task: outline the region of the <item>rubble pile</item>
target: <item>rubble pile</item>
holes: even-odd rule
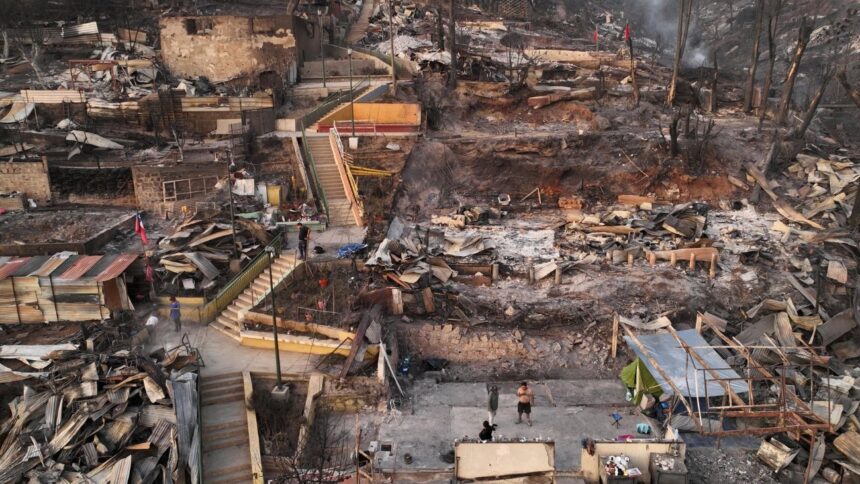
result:
[[[193,292],[210,289],[229,278],[233,270],[229,266],[231,259],[246,261],[254,258],[273,239],[268,230],[274,227],[271,209],[267,214],[263,211],[245,212],[237,214],[234,220],[236,231],[235,240],[237,247],[233,247],[234,237],[230,214],[223,211],[210,215],[205,212],[199,212],[178,223],[172,233],[159,240],[158,247],[153,256],[158,262],[154,272],[159,276],[164,288],[182,289]],[[242,204],[241,208],[249,208]]]
[[[141,349],[148,332],[123,318],[80,330],[63,342],[50,345],[0,345],[4,387],[19,381],[24,391],[9,402],[9,412],[0,426],[0,482],[173,482],[199,474],[201,440],[197,417],[199,402],[197,391],[197,369],[204,364],[198,352],[187,344],[147,355]]]

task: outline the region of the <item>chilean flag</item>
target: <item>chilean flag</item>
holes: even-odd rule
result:
[[[629,23],[627,23],[625,29],[625,41],[629,42],[631,38],[631,33]]]
[[[146,246],[148,243],[148,239],[145,228],[142,221],[140,214],[138,213],[135,218],[134,232],[139,236],[143,245]]]

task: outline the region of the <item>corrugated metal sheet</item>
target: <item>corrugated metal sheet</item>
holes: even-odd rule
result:
[[[96,277],[97,282],[101,282],[113,279],[122,274],[138,257],[136,254],[121,254],[115,258],[105,270]]]
[[[24,277],[29,276],[30,273],[36,270],[44,264],[49,258],[48,256],[34,256],[36,257],[31,257],[13,273],[10,275],[16,277]]]
[[[88,272],[103,256],[81,256],[74,260],[72,265],[56,279],[63,280],[73,280],[78,279]]]
[[[127,254],[100,256],[85,256],[62,254],[56,254],[52,256],[40,256],[10,259],[4,263],[0,262],[0,281],[10,277],[48,277],[52,275],[59,281],[70,281],[85,278],[92,278],[99,282],[103,282],[118,277],[138,258],[137,254]]]
[[[24,258],[20,258],[14,259],[5,263],[4,265],[0,266],[0,280],[3,280],[12,275],[31,258],[26,257]]]
[[[74,256],[76,254],[60,253],[52,256],[47,260],[41,266],[31,273],[30,272],[29,276],[48,277],[57,269],[66,262],[67,262],[69,258]]]

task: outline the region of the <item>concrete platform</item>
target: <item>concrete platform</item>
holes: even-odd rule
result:
[[[499,427],[495,434],[498,439],[523,438],[548,438],[556,441],[556,468],[560,471],[578,471],[580,464],[581,439],[588,437],[599,439],[612,439],[625,434],[635,435],[635,424],[646,422],[655,427],[655,423],[640,415],[637,408],[624,402],[625,389],[619,380],[577,380],[563,381],[529,382],[537,397],[532,412],[533,427],[524,423],[516,424],[516,390],[518,382],[495,382],[500,388],[499,409],[495,420]],[[487,419],[485,387],[483,383],[447,383],[437,384],[428,380],[420,380],[413,386],[414,402],[412,415],[406,409],[402,413],[387,416],[379,425],[378,440],[393,442],[399,470],[451,469],[453,465],[442,461],[439,456],[451,449],[454,439],[469,437],[476,438],[483,421]],[[615,427],[609,414],[616,410],[624,416],[619,427]],[[406,465],[402,457],[406,452],[413,456],[412,464]]]

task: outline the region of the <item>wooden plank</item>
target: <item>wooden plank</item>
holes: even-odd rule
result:
[[[251,465],[251,476],[253,484],[263,484],[263,466],[260,445],[260,440],[256,412],[251,405],[245,404],[246,418]],[[250,372],[242,372],[245,399],[247,403],[250,401],[253,391],[253,385]]]
[[[816,304],[816,298],[814,293],[810,289],[806,288],[791,274],[787,274],[789,281],[796,290],[802,294],[807,301],[814,305]],[[823,308],[820,304],[818,310],[820,316],[825,320],[829,320],[830,318],[826,311]]]
[[[379,315],[381,312],[381,306],[375,305],[370,310],[365,313],[360,322],[350,348],[350,352],[344,364],[338,377],[342,379],[345,378],[357,355],[359,348],[362,346],[365,333],[371,322],[375,319],[374,314]]]
[[[432,290],[428,286],[421,291],[424,306],[426,313],[435,313],[435,307]]]
[[[860,464],[860,434],[854,431],[847,431],[836,438],[833,443],[835,448],[850,459],[854,464]]]

